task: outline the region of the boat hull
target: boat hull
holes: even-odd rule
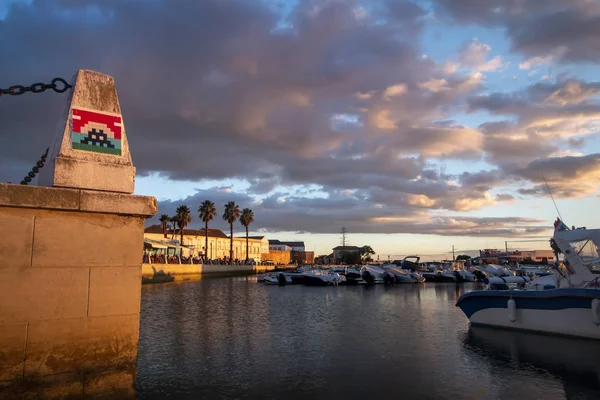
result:
[[[467,293],[459,298],[457,304],[469,319],[472,325],[477,325],[570,336],[581,337],[600,340],[600,323],[597,304],[593,299],[600,299],[600,290],[594,289],[556,289],[540,291],[484,291]]]

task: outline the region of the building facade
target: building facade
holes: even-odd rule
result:
[[[356,246],[338,246],[333,249],[333,258],[335,263],[339,263],[343,261],[344,257],[350,256],[355,262],[360,262],[360,252],[361,248]],[[355,259],[358,258],[358,261]]]
[[[519,251],[504,251],[496,249],[485,249],[480,251],[480,258],[483,263],[494,264],[499,264],[507,262],[513,264],[522,262],[527,259],[530,259],[538,263],[546,263],[551,264],[555,262],[555,256],[552,250],[541,250]]]
[[[202,257],[206,254],[207,258],[213,260],[229,257],[230,245],[230,239],[222,230],[209,228],[207,235],[205,229],[184,229],[183,243],[180,244],[188,248],[182,250],[185,256]],[[178,229],[173,235],[172,230],[168,230],[166,239],[160,225],[153,225],[145,229],[144,234],[144,238],[156,242],[168,244],[170,242],[179,244],[180,234]],[[268,238],[264,237],[249,237],[248,244],[248,258],[257,262],[261,262],[261,256],[268,247]],[[233,237],[233,258],[239,260],[246,260],[246,237]],[[206,235],[208,238],[208,248],[205,250],[206,242]]]
[[[305,246],[304,242],[298,241],[291,242],[287,242],[276,240],[269,240],[269,248],[272,250],[286,251],[290,251],[305,252]]]

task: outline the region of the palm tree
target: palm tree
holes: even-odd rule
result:
[[[234,203],[236,202],[230,201],[225,206],[225,210],[222,218],[230,224],[230,255],[229,260],[231,265],[233,257],[233,224],[240,216],[240,211],[239,206]]]
[[[248,230],[249,226],[253,221],[254,223],[254,215],[252,210],[248,208],[244,208],[241,212],[240,220],[241,224],[245,227],[246,235],[246,263],[247,263],[249,259],[249,255]]]
[[[176,210],[176,219],[177,224],[180,229],[180,245],[183,245],[184,228],[191,222],[191,211],[188,206],[184,205],[180,205]]]
[[[161,228],[165,239],[166,238],[167,238],[168,229],[169,227],[170,217],[166,214],[162,214],[159,219]]]
[[[170,218],[170,223],[171,221],[173,225],[172,230],[172,235],[171,239],[174,239],[174,237],[177,231],[177,215],[174,216]]]
[[[217,212],[214,203],[206,199],[200,206],[198,210],[200,218],[205,224],[205,261],[207,260],[208,244],[208,223],[216,216]]]

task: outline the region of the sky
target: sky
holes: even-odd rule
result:
[[[340,242],[342,226],[347,229],[349,245],[370,245],[382,259],[411,254],[440,259],[450,257],[452,249],[472,254],[479,248],[546,249],[556,212],[544,178],[567,225],[596,227],[600,224],[598,181],[600,177],[600,68],[600,2],[595,0],[303,0],[205,0],[201,1],[157,0],[0,0],[0,87],[71,77],[80,67],[114,75],[133,160],[137,169],[136,194],[155,196],[159,201],[159,214],[173,214],[177,205],[186,204],[193,210],[192,228],[200,228],[197,207],[206,199],[214,201],[221,215],[224,203],[231,200],[255,212],[251,232],[282,240],[305,240],[307,249],[326,255]],[[51,142],[66,98],[53,93],[3,98],[0,110],[0,181],[19,182]],[[225,229],[226,225],[219,217],[210,226]]]

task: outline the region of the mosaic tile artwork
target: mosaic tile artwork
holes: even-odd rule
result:
[[[122,123],[122,117],[77,109],[72,109],[72,126],[71,130],[72,140],[72,148],[76,150],[81,150],[102,153],[106,154],[121,155]]]

